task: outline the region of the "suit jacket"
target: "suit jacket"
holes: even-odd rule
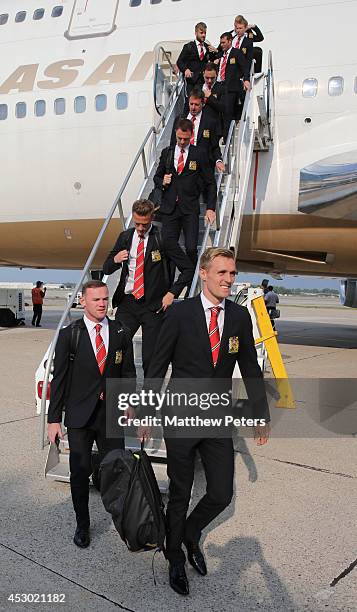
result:
[[[65,423],[66,427],[80,428],[85,427],[95,408],[102,392],[105,392],[107,378],[117,378],[130,379],[122,382],[126,392],[135,392],[135,383],[136,373],[133,354],[133,347],[129,331],[121,325],[119,321],[109,321],[109,345],[103,374],[100,373],[89,335],[83,318],[80,323],[80,333],[78,345],[75,357],[71,365],[72,371],[70,375],[69,358],[71,344],[72,329],[71,325],[61,329],[57,343],[55,353],[53,378],[51,384],[51,395],[48,413],[48,423],[56,423],[62,421],[62,412],[65,402]]]
[[[213,164],[222,159],[222,154],[219,145],[219,138],[217,126],[217,122],[208,115],[206,108],[203,108],[197,138],[196,146],[202,149]],[[171,146],[175,148],[176,142],[176,130],[177,124],[181,117],[177,116],[175,120],[171,136]]]
[[[262,42],[264,39],[264,37],[261,31],[257,25],[255,25],[255,27],[248,30],[246,31],[248,39],[252,41],[254,43]]]
[[[254,418],[264,418],[269,420],[269,409],[265,392],[262,373],[258,363],[253,335],[251,318],[247,309],[228,300],[225,303],[225,318],[218,359],[216,367],[213,366],[211,350],[205,315],[200,296],[173,305],[165,314],[153,357],[148,370],[147,379],[155,379],[154,386],[164,378],[170,361],[172,365],[172,379],[201,379],[232,379],[235,364],[238,363],[252,407]],[[230,337],[238,340],[237,352],[230,352]]]
[[[150,310],[156,311],[161,307],[162,297],[170,290],[177,298],[183,289],[191,283],[194,271],[192,263],[180,246],[173,240],[158,238],[159,229],[152,225],[149,235],[145,253],[144,268],[145,303]],[[130,251],[135,229],[131,228],[121,233],[103,265],[103,272],[108,275],[122,268],[121,278],[112,300],[113,306],[118,306],[125,295],[125,287],[129,272],[128,261],[124,261],[122,265],[114,262],[114,257],[119,251],[126,250]],[[171,284],[167,270],[167,259],[171,259],[181,273],[176,281]],[[159,251],[160,258],[156,257]]]
[[[206,155],[200,148],[193,145],[190,145],[185,167],[180,175],[177,174],[174,164],[174,156],[172,156],[172,162],[170,170],[172,174],[172,180],[169,186],[163,187],[163,178],[166,173],[166,163],[168,148],[164,149],[161,154],[160,161],[154,179],[155,186],[163,188],[162,202],[160,208],[160,213],[165,214],[172,214],[177,206],[178,206],[183,214],[190,214],[194,212],[198,214],[200,210],[199,199],[200,194],[203,190],[207,190],[207,209],[215,210],[216,205],[217,193],[215,178]]]
[[[252,60],[253,60],[253,43],[251,39],[250,39],[247,34],[243,39],[241,44],[240,49],[245,56],[250,68]],[[234,39],[233,41],[233,47],[234,45]]]
[[[207,116],[213,119],[217,122],[215,127],[218,129],[218,133],[220,133],[219,128],[221,119],[221,115],[224,113],[225,107],[225,103],[224,99],[225,91],[224,87],[222,83],[216,81],[213,86],[211,90],[211,94],[206,100],[204,108]]]
[[[250,63],[246,58],[245,54],[239,49],[236,49],[232,47],[227,61],[225,77],[225,89],[227,93],[234,93],[242,91],[242,86],[241,79],[250,81]],[[217,57],[222,57],[224,52],[221,52]]]
[[[200,59],[197,46],[195,41],[191,41],[183,46],[177,61],[177,65],[180,71],[184,74],[186,69],[190,69],[193,74],[190,78],[186,79],[187,83],[193,85],[199,84],[204,82],[202,74],[206,64],[210,59],[211,55],[208,49],[207,43],[203,43],[205,54],[203,60]]]

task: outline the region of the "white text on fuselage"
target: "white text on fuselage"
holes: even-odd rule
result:
[[[0,94],[6,94],[18,92],[28,92],[38,89],[46,90],[61,89],[73,85],[80,75],[81,68],[85,63],[84,59],[63,59],[50,64],[41,72],[37,63],[22,65],[15,69],[7,79],[0,85]],[[92,86],[101,83],[105,84],[118,83],[129,81],[141,81],[146,78],[153,64],[154,53],[150,51],[143,54],[130,76],[128,74],[128,68],[131,54],[110,55],[95,68],[83,82],[81,86]]]

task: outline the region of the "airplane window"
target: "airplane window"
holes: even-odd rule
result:
[[[95,97],[95,109],[100,112],[105,111],[107,107],[107,96],[104,94],[100,94]]]
[[[85,96],[77,96],[74,100],[74,109],[75,113],[84,113],[86,110],[86,100]]]
[[[65,112],[65,99],[63,98],[59,98],[54,101],[54,106],[55,114],[58,115],[63,115]]]
[[[116,97],[116,108],[119,110],[123,110],[127,108],[128,104],[128,94],[126,93],[118,93]]]
[[[8,109],[7,104],[0,104],[0,120],[6,120],[8,115]]]
[[[26,103],[24,102],[20,102],[16,104],[15,111],[16,118],[24,118],[26,115]]]
[[[55,6],[52,11],[51,16],[54,17],[60,17],[62,15],[63,11],[63,6]]]
[[[35,103],[35,116],[40,117],[44,116],[46,112],[46,101],[44,100],[37,100]]]
[[[151,5],[152,4],[156,4],[161,3],[161,0],[150,0]]]
[[[33,18],[35,20],[39,20],[43,18],[45,11],[45,9],[41,8],[42,9],[37,9],[34,11]]]
[[[343,92],[344,85],[344,81],[343,77],[338,76],[334,76],[329,79],[328,86],[328,94],[331,96],[338,96],[342,94]]]
[[[15,17],[15,22],[18,23],[23,22],[25,20],[26,16],[26,11],[21,11],[17,13]]]
[[[136,7],[141,5],[141,0],[130,0],[130,7]]]
[[[1,14],[0,17],[0,25],[3,25],[7,23],[9,15],[7,14]]]
[[[303,81],[302,88],[302,93],[303,97],[315,97],[317,93],[318,86],[318,82],[317,79],[313,78],[308,78]]]

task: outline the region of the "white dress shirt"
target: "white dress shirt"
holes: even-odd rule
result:
[[[196,117],[195,121],[193,122],[194,128],[194,145],[198,144],[197,143],[197,140],[199,129],[201,119],[202,115],[202,110]],[[193,117],[191,113],[190,112],[186,118],[192,121],[192,117]]]
[[[221,72],[221,67],[224,59],[224,55],[223,55],[220,61],[219,66],[218,76],[217,81],[220,82],[221,82],[220,74]],[[231,46],[226,53],[227,55],[227,59],[226,70],[228,64],[230,52],[231,52],[232,46]]]
[[[180,148],[177,144],[175,148],[174,159],[174,165],[177,172],[178,162],[179,158],[181,154],[181,146]],[[186,166],[186,163],[190,145],[186,145],[188,146],[184,148],[184,163]]]
[[[90,320],[85,314],[83,318],[85,324],[87,328],[90,339],[95,356],[96,356],[96,331],[95,326],[96,328],[97,322]],[[109,328],[108,319],[105,317],[100,323],[101,327],[100,334],[105,346],[106,352],[108,355],[109,337]]]
[[[206,297],[202,291],[200,296],[205,315],[207,327],[207,331],[209,331],[210,322],[211,318],[211,308],[219,306],[221,309],[218,315],[218,323],[220,338],[222,338],[223,329],[224,325],[225,313],[225,300],[224,298],[220,304],[216,305],[210,302]]]
[[[202,87],[202,91],[206,94],[207,91],[211,91],[213,89],[215,82],[216,84],[217,78],[212,84],[211,88],[209,88],[209,87],[205,82]]]
[[[125,294],[129,294],[132,293],[134,286],[134,281],[136,266],[137,248],[138,248],[140,237],[135,229],[133,236],[131,247],[128,260],[128,266],[129,272],[126,283],[125,288]],[[150,230],[152,226],[150,225],[144,236],[144,259]],[[144,282],[145,284],[145,277]]]
[[[239,34],[235,34],[234,38],[233,36],[232,47],[234,48],[239,48],[239,50],[241,46],[243,42],[243,41],[247,36],[247,34],[246,33],[242,35],[239,44],[239,46],[237,47],[236,46],[238,35]]]

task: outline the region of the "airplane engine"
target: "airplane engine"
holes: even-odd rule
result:
[[[353,308],[357,308],[357,279],[346,279],[340,282],[340,301],[342,305],[348,307]]]

